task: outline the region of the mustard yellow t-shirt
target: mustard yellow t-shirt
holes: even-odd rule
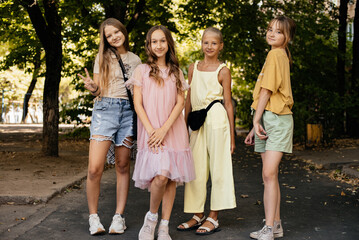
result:
[[[251,106],[252,108],[256,109],[258,104],[260,90],[263,88],[270,90],[272,93],[264,110],[270,111],[279,115],[292,114],[291,109],[294,103],[292,93],[290,78],[290,65],[289,60],[285,51],[281,48],[277,48],[270,51],[267,56],[266,60],[264,64],[261,72],[258,77],[253,94],[253,98],[254,100]]]

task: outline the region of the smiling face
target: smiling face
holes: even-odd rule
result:
[[[165,34],[162,30],[158,29],[153,32],[151,36],[150,45],[151,51],[155,54],[158,59],[161,58],[166,57],[166,53],[168,52],[168,43]]]
[[[205,56],[210,57],[218,57],[218,56],[220,52],[223,48],[223,41],[222,43],[220,37],[217,33],[210,31],[209,31],[205,33],[202,38],[202,50],[205,55]]]
[[[281,30],[280,25],[278,21],[274,21],[271,25],[271,26],[268,27],[266,35],[266,40],[268,44],[272,47],[272,49],[278,48],[282,47],[280,48],[284,48],[285,36],[282,29]]]
[[[111,46],[116,48],[119,50],[123,48],[124,49],[125,49],[124,45],[125,39],[125,35],[117,28],[111,25],[107,25],[104,29],[104,35],[107,41]]]

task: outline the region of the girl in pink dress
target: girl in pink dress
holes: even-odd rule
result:
[[[138,135],[137,139],[138,149],[133,177],[136,186],[143,189],[148,188],[151,194],[150,199],[150,208],[145,217],[143,225],[139,233],[139,240],[154,240],[154,232],[158,219],[158,210],[162,201],[162,218],[158,230],[158,240],[170,240],[168,225],[175,197],[177,184],[194,180],[195,175],[187,130],[182,111],[184,107],[184,91],[189,88],[179,67],[175,52],[173,39],[169,30],[163,26],[155,26],[150,29],[146,37],[146,50],[148,57],[147,63],[137,67],[127,85],[133,85],[135,111],[138,117]]]

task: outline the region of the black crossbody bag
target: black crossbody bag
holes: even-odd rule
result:
[[[126,89],[128,97],[130,104],[130,106],[133,112],[133,136],[134,140],[137,140],[137,115],[135,111],[132,95],[130,90],[126,87]],[[125,83],[128,79],[128,77],[123,63],[121,58],[120,57],[118,61],[122,70],[124,81]]]
[[[214,100],[206,107],[208,108],[197,110],[199,111],[193,111],[189,113],[187,121],[190,128],[194,131],[198,130],[204,123],[207,115],[207,113],[210,109],[215,103],[220,102],[220,100]]]

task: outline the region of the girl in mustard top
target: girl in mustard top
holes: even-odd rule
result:
[[[251,107],[255,110],[253,121],[253,127],[244,142],[249,145],[255,145],[255,151],[261,153],[262,163],[263,163],[262,174],[264,185],[264,194],[265,226],[260,230],[249,234],[251,238],[263,240],[271,240],[279,237],[283,237],[283,230],[280,218],[280,190],[278,180],[278,167],[284,152],[288,153],[292,153],[293,127],[293,121],[291,109],[293,105],[293,100],[290,79],[290,69],[291,57],[288,47],[288,43],[293,40],[295,29],[295,24],[293,20],[284,16],[280,16],[275,18],[269,23],[266,36],[267,43],[272,47],[267,56],[266,61],[257,80],[253,94],[254,101]]]
[[[202,235],[207,235],[219,231],[218,214],[220,210],[236,208],[231,155],[235,149],[233,108],[231,97],[231,74],[229,69],[225,65],[218,60],[218,56],[223,47],[223,38],[220,30],[210,27],[205,30],[202,37],[202,50],[205,58],[201,61],[197,61],[189,67],[188,76],[191,87],[188,92],[185,109],[185,118],[187,119],[189,112],[205,108],[214,100],[224,100],[224,105],[217,103],[212,106],[208,112],[205,122],[198,130],[191,133],[190,140],[190,144],[193,155],[196,176],[196,180],[186,183],[185,187],[184,208],[184,212],[189,213],[194,213],[193,218],[177,227],[178,231],[186,231],[198,228],[195,234]],[[206,219],[204,215],[204,207],[206,200],[207,182],[210,173],[211,179],[211,189],[210,212]]]

